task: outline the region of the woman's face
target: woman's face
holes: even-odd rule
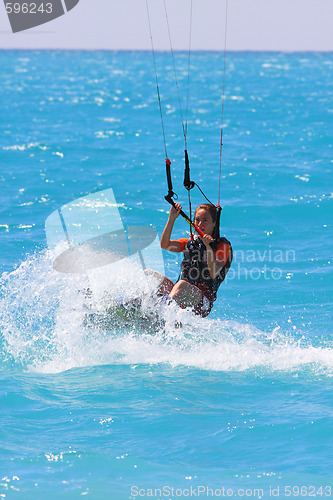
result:
[[[215,225],[210,214],[208,210],[204,209],[198,209],[195,213],[194,222],[203,232],[203,233],[208,235],[213,236],[213,233]]]

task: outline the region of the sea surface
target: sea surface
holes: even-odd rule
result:
[[[165,154],[152,54],[145,52],[0,51],[0,399],[0,499],[56,499],[215,498],[219,497],[284,498],[329,498],[333,496],[333,377],[332,272],[333,154],[333,53],[228,53],[226,61],[221,196],[222,213],[221,232],[233,243],[234,261],[210,316],[204,320],[182,310],[182,328],[175,328],[172,313],[165,312],[165,327],[154,330],[135,327],[88,328],[76,303],[82,276],[54,271],[45,235],[45,221],[52,212],[77,199],[112,187],[122,219],[125,225],[153,226],[161,235],[169,209],[166,201]],[[192,177],[215,204],[218,199],[220,136],[223,76],[223,56],[214,52],[191,54],[187,137]],[[189,211],[187,193],[182,185],[184,139],[171,55],[161,52],[156,57],[167,150],[172,163],[174,187],[185,211]],[[181,105],[186,116],[188,54],[175,53],[175,58]],[[179,258],[164,252],[166,274],[173,279],[178,276]],[[187,222],[177,219],[173,235],[178,238],[188,234]],[[192,191],[193,207],[204,201],[198,189]],[[126,287],[132,287],[130,271]]]

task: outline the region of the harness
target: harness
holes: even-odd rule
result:
[[[193,239],[188,241],[184,252],[184,258],[181,264],[181,274],[180,279],[184,280],[195,285],[203,283],[210,287],[213,292],[213,299],[216,300],[216,295],[219,287],[224,280],[232,262],[233,254],[231,243],[224,237],[218,239],[211,243],[213,251],[217,250],[218,246],[222,242],[230,246],[230,252],[226,264],[221,269],[215,278],[211,278],[207,265],[207,251],[203,242],[196,236]]]

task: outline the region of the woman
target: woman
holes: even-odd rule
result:
[[[205,235],[191,238],[181,238],[177,240],[172,240],[171,235],[174,224],[182,208],[177,202],[171,208],[168,219],[161,238],[161,247],[172,252],[184,252],[184,258],[181,264],[181,273],[180,280],[175,284],[168,278],[154,271],[148,271],[160,280],[159,292],[168,295],[178,303],[182,308],[191,307],[195,313],[203,317],[207,316],[211,310],[216,299],[217,290],[224,279],[232,261],[232,250],[230,242],[223,237],[216,241],[213,237],[217,213],[216,206],[209,204],[201,204],[195,209],[194,223]]]

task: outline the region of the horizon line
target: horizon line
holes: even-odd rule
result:
[[[145,52],[150,53],[151,49],[147,48],[143,49],[127,48],[84,48],[62,47],[8,47],[10,48],[0,47],[0,51],[62,51],[85,52]],[[275,53],[333,53],[333,49],[228,49],[227,53],[245,52],[250,53],[256,52]],[[220,53],[225,51],[222,49],[193,49],[190,53]],[[155,49],[154,52],[163,53],[169,53],[171,49]],[[173,52],[180,53],[188,53],[188,49],[173,49]]]

